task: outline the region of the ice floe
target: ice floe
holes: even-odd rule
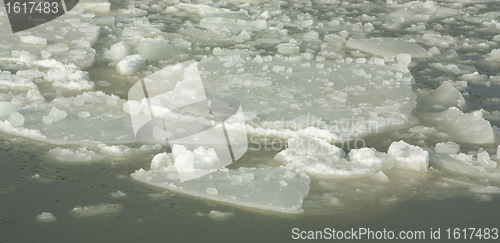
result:
[[[166,189],[178,193],[228,204],[249,208],[295,214],[303,212],[302,208],[302,204],[309,191],[309,184],[310,180],[308,175],[291,173],[284,167],[268,168],[241,168],[237,170],[222,169],[213,173],[201,177],[197,179],[181,182],[173,161],[171,155],[165,153],[156,155],[152,162],[151,166],[152,170],[138,170],[132,174],[132,178],[143,183]]]

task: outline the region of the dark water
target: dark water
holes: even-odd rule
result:
[[[499,227],[500,219],[500,198],[485,202],[463,197],[440,200],[410,200],[391,205],[370,205],[358,210],[314,215],[285,216],[253,212],[170,194],[153,199],[148,195],[161,192],[155,189],[146,188],[133,182],[128,175],[140,161],[132,164],[127,162],[100,163],[70,166],[47,161],[40,156],[43,145],[33,149],[28,146],[14,146],[4,140],[0,147],[0,242],[195,242],[292,242],[292,229],[297,228],[301,230],[323,230],[328,227],[343,230],[366,228],[374,231],[386,229],[396,232],[402,231],[424,231],[427,241],[430,236],[430,229],[441,228],[441,237],[446,238],[446,228],[486,228]],[[77,205],[97,204],[106,202],[123,204],[124,209],[119,212],[90,217],[75,217],[69,211]],[[215,221],[204,215],[212,210],[231,211],[236,214],[225,221]],[[55,222],[45,223],[37,222],[34,217],[43,212],[50,212],[58,218]],[[120,190],[128,195],[119,199],[113,198],[108,194]],[[36,181],[30,177],[37,172],[44,179]],[[150,160],[144,157],[145,164]]]

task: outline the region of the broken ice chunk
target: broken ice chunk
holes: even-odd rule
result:
[[[388,177],[381,171],[378,172],[372,176],[371,177],[372,179],[383,182],[388,182],[390,181]]]
[[[151,185],[167,189],[171,191],[232,205],[263,210],[295,214],[302,213],[302,203],[309,191],[309,184],[310,180],[307,175],[296,175],[292,178],[288,177],[283,177],[287,170],[283,167],[277,168],[241,168],[238,170],[220,170],[202,177],[184,182],[180,182],[178,177],[174,178],[168,175],[177,172],[173,171],[169,172],[165,171],[161,172],[138,170],[131,175],[133,179]],[[243,177],[247,178],[249,174],[253,174],[253,180],[246,180],[239,183],[233,183],[235,178]],[[281,186],[280,181],[286,182],[288,186]]]
[[[48,212],[44,212],[40,214],[35,218],[35,219],[40,222],[53,222],[57,219],[56,218],[52,213]]]
[[[169,44],[167,41],[159,39],[143,39],[140,43],[138,51],[141,56],[152,61],[156,61],[172,59],[176,57],[181,53],[188,50],[186,49]]]
[[[119,61],[124,59],[129,53],[131,48],[130,47],[128,44],[122,41],[122,42],[117,43],[112,45],[109,51],[105,51],[104,56],[108,59],[114,61]]]
[[[99,215],[118,212],[122,210],[123,209],[123,205],[119,204],[105,203],[101,203],[101,204],[82,206],[77,206],[72,209],[71,212],[74,216],[81,217],[86,217]]]
[[[14,106],[7,102],[0,102],[0,117],[8,117],[12,114],[16,112],[17,112],[17,110]]]
[[[485,61],[492,62],[500,62],[500,49],[494,49],[486,56]]]
[[[457,144],[453,142],[441,142],[443,143],[438,143],[435,145],[435,149],[434,149],[436,153],[445,154],[456,154],[460,152],[460,146]]]
[[[217,195],[218,193],[217,189],[212,187],[210,187],[206,189],[206,193],[209,194],[213,195]]]
[[[172,154],[164,153],[160,153],[156,155],[155,155],[151,163],[151,170],[154,172],[166,172],[173,171],[177,170],[173,167],[174,165],[174,161],[172,157]]]
[[[377,171],[382,171],[390,169],[394,166],[394,161],[392,157],[384,153],[376,151],[374,148],[363,148],[359,149],[354,149],[350,151],[348,155],[351,161],[360,164],[365,165],[369,167],[373,167]]]
[[[476,160],[473,159],[472,155],[468,155],[462,153],[458,154],[451,155],[437,154],[429,154],[429,160],[433,167],[445,169],[445,170],[462,175],[470,176],[476,178],[491,178],[496,179],[500,178],[500,171],[498,171],[498,168],[488,168],[484,166]]]
[[[420,171],[427,171],[429,162],[428,152],[417,146],[412,145],[408,144],[403,141],[393,142],[390,146],[388,150],[387,154],[394,157],[395,161],[394,162],[394,168],[398,168],[402,169]]]
[[[273,158],[286,164],[288,168],[294,168],[298,172],[304,172],[310,175],[332,178],[352,178],[369,177],[381,170],[391,169],[394,163],[392,157],[369,148],[365,148],[352,150],[350,154],[351,161],[344,159],[345,154],[343,150],[321,139],[308,137],[300,134],[295,137],[288,140],[289,147],[278,154]]]
[[[481,151],[477,156],[477,161],[486,168],[488,168],[493,169],[497,167],[497,163],[491,160],[490,161],[490,157],[487,151]]]
[[[481,110],[465,114],[456,107],[451,107],[444,111],[438,113],[428,114],[428,117],[422,117],[430,123],[435,124],[437,129],[446,133],[453,138],[454,141],[477,144],[488,144],[495,143],[496,139],[496,135],[491,126],[490,122],[484,119]]]
[[[145,64],[145,59],[143,59],[140,55],[136,54],[137,55],[131,55],[126,57],[117,64],[116,68],[118,72],[122,75],[131,75],[138,70],[139,70],[139,68]]]
[[[278,53],[286,55],[291,55],[300,53],[299,52],[299,48],[297,45],[290,43],[282,43],[277,46],[277,49]]]
[[[377,55],[382,57],[391,56],[395,57],[402,53],[409,54],[413,58],[427,58],[432,56],[431,54],[417,43],[395,38],[372,38],[368,39],[357,39],[359,40],[351,39],[346,42],[347,47],[364,51],[372,54]]]
[[[47,45],[47,39],[42,37],[39,37],[31,35],[25,35],[20,37],[21,42],[23,43],[35,45]]]
[[[110,193],[109,195],[114,198],[121,198],[127,196],[127,194],[126,193],[119,190],[120,191]]]
[[[288,150],[294,150],[298,155],[307,156],[313,156],[317,154],[330,154],[334,156],[341,157],[345,157],[345,152],[341,149],[335,146],[330,144],[324,140],[315,138],[313,138],[298,134],[295,138],[288,139]]]
[[[43,123],[48,124],[52,124],[53,122],[57,122],[62,120],[66,118],[67,117],[67,113],[64,111],[60,110],[53,106],[48,116],[43,116],[42,119]]]
[[[440,105],[446,108],[455,106],[456,107],[461,107],[465,104],[465,100],[462,95],[462,94],[459,90],[455,88],[451,82],[445,81],[442,85],[432,92],[430,99],[426,101],[428,102]]]
[[[214,220],[218,221],[225,220],[235,215],[234,214],[233,212],[223,212],[215,210],[213,210],[208,213],[208,217]]]
[[[80,0],[74,9],[80,9],[85,10],[90,12],[103,13],[108,13],[110,10],[110,2],[107,0]]]
[[[12,126],[16,127],[20,127],[24,125],[25,120],[24,116],[17,112],[13,112],[9,117],[9,121]]]
[[[219,161],[216,151],[212,148],[206,149],[200,146],[193,151],[191,151],[182,145],[174,144],[172,148],[172,153],[175,161],[174,165],[178,172],[180,172],[181,180],[182,181],[188,180],[203,175],[213,172],[215,169],[214,164]]]
[[[477,71],[475,67],[461,64],[455,64],[451,63],[447,64],[439,63],[432,63],[428,65],[438,70],[446,72],[453,73],[457,75],[461,75],[466,74],[473,73]]]
[[[71,149],[65,149],[58,147],[53,149],[49,150],[48,155],[55,159],[59,161],[68,162],[80,162],[93,161],[102,159],[102,157],[98,155],[93,151],[90,151],[85,148]]]

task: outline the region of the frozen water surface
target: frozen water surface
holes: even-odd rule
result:
[[[495,200],[500,191],[500,108],[500,30],[498,2],[489,0],[383,1],[341,1],[307,0],[302,1],[248,0],[229,1],[161,0],[123,1],[83,0],[72,10],[51,22],[13,34],[4,6],[0,6],[0,140],[3,149],[23,148],[38,156],[42,163],[32,163],[37,168],[17,176],[6,170],[0,188],[0,197],[43,184],[42,192],[52,192],[51,186],[62,188],[61,193],[72,193],[57,183],[78,182],[103,191],[81,193],[61,211],[54,207],[37,209],[28,217],[43,222],[65,222],[70,215],[110,219],[139,212],[142,204],[152,203],[136,195],[151,194],[166,211],[185,207],[219,223],[230,222],[240,217],[239,208],[287,214],[303,214],[305,218],[375,205],[402,205],[406,199],[439,199],[465,196],[481,201]],[[240,117],[224,122],[228,140],[213,140],[214,147],[247,133],[248,150],[238,161],[202,177],[182,182],[172,156],[190,159],[211,166],[221,157],[206,146],[182,150],[165,141],[169,134],[157,129],[154,143],[146,145],[135,138],[137,123],[132,123],[131,115],[150,115],[154,112],[167,113],[176,108],[220,96],[236,98],[241,104]],[[158,95],[130,101],[129,90],[153,83],[162,87],[148,91],[162,92],[192,85],[198,74],[202,85],[184,90],[182,99],[174,94]],[[91,172],[107,174],[106,181],[93,182]],[[46,193],[51,205],[67,197]],[[28,167],[2,164],[15,172]],[[66,175],[68,170],[88,170],[84,176],[77,173]],[[18,180],[29,180],[25,186],[10,186]],[[106,188],[106,183],[128,186]],[[174,206],[166,202],[185,200]]]

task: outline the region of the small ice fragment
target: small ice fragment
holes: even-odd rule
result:
[[[42,118],[42,122],[45,124],[52,124],[53,120],[51,117],[47,116],[43,116]]]
[[[379,65],[384,65],[385,63],[384,59],[380,58],[376,58],[375,57],[374,64]]]
[[[171,154],[165,153],[159,153],[153,157],[151,164],[151,170],[155,172],[160,172],[172,170],[172,169],[174,162],[172,161]]]
[[[436,153],[445,154],[456,154],[460,152],[460,146],[457,144],[453,142],[443,142],[441,143],[437,143],[435,146],[435,151]]]
[[[24,35],[20,37],[21,42],[23,43],[35,45],[47,45],[47,39],[42,37],[39,37],[31,35]]]
[[[121,198],[126,196],[127,194],[119,190],[120,191],[109,193],[111,194],[108,194],[114,198]]]
[[[471,187],[469,190],[475,193],[482,194],[500,194],[500,188],[496,186],[484,186],[480,187]]]
[[[206,193],[212,195],[217,195],[218,193],[217,189],[212,187],[210,187],[206,189]]]
[[[80,112],[76,115],[80,118],[85,118],[90,117],[90,113],[88,112]]]
[[[126,57],[117,64],[116,68],[118,72],[122,75],[131,75],[138,70],[139,70],[139,68],[145,64],[145,59],[143,59],[140,55],[136,54],[137,55],[131,55]]]
[[[462,95],[462,94],[459,90],[454,87],[453,83],[446,81],[445,80],[442,85],[432,92],[432,97],[431,102],[440,105],[444,107],[462,107],[466,102]]]
[[[314,21],[310,19],[311,20],[306,20],[302,22],[302,26],[305,27],[309,27],[313,25]]]
[[[481,201],[490,201],[492,200],[492,196],[490,195],[476,194],[475,197],[476,200]]]
[[[372,179],[377,180],[383,182],[388,182],[390,181],[388,177],[381,171],[378,172],[372,176],[371,177]]]
[[[377,171],[382,171],[391,169],[394,165],[394,161],[392,157],[385,154],[377,151],[373,148],[368,148],[364,147],[366,148],[354,149],[351,150],[348,155],[351,161],[357,164],[373,168]]]
[[[346,46],[350,48],[357,49],[366,52],[384,57],[397,56],[402,53],[406,53],[405,55],[411,56],[413,58],[427,58],[433,56],[428,51],[418,44],[414,42],[410,42],[406,40],[394,38],[370,38],[366,39],[351,39],[346,42]]]
[[[69,50],[69,47],[65,45],[54,45],[52,46],[53,45],[49,46],[46,50],[49,52],[64,52]]]
[[[110,50],[104,53],[104,56],[108,59],[114,61],[118,61],[122,60],[129,54],[130,50],[130,46],[124,42],[122,41],[111,46]]]
[[[152,61],[156,61],[172,59],[180,54],[184,51],[184,48],[173,45],[164,40],[158,39],[144,39],[140,42],[138,50],[140,55],[141,56]]]
[[[93,151],[90,151],[85,148],[71,149],[65,149],[58,147],[53,149],[49,150],[48,155],[55,159],[59,161],[68,162],[80,162],[93,161],[102,159],[102,157],[98,155]]]
[[[490,161],[490,157],[487,151],[483,151],[477,155],[477,161],[482,165],[487,168],[493,169],[497,167],[497,163],[491,160]]]
[[[406,63],[410,63],[411,61],[412,56],[409,54],[403,53],[401,53],[397,55],[397,60],[400,62]]]
[[[225,220],[233,216],[235,214],[232,212],[223,212],[215,210],[212,210],[212,211],[208,213],[208,217],[214,220],[221,221],[221,220]]]
[[[34,180],[38,180],[42,178],[41,177],[40,175],[36,173],[36,174],[32,176],[33,181]]]
[[[279,181],[279,182],[281,186],[287,186],[288,185],[286,181],[282,180]]]
[[[251,39],[251,35],[245,30],[244,30],[237,36],[240,36],[243,40],[247,40],[247,41]]]
[[[40,222],[54,222],[56,219],[56,217],[52,214],[49,212],[44,212],[40,214],[35,218],[35,219]]]
[[[123,205],[119,204],[106,203],[102,203],[102,204],[91,205],[74,207],[71,211],[71,213],[75,216],[80,217],[84,217],[100,215],[110,213],[114,213],[119,211],[123,209]]]
[[[285,172],[285,177],[288,178],[294,178],[296,175],[297,174],[291,171],[287,170],[286,174]]]
[[[486,56],[485,61],[494,62],[500,62],[500,49],[494,49]]]
[[[44,57],[44,59],[48,58],[52,56],[52,53],[45,50],[41,50],[40,52],[43,59]]]
[[[67,113],[64,111],[60,110],[55,107],[52,107],[51,111],[49,113],[48,117],[52,119],[51,123],[53,122],[57,122],[62,120],[66,118],[67,117]],[[44,122],[45,124],[45,121]]]
[[[277,45],[278,53],[285,55],[289,55],[298,54],[300,49],[297,45],[290,43],[282,43],[282,44]]]
[[[429,49],[429,53],[433,55],[439,55],[441,54],[440,50],[436,47],[432,47]]]
[[[12,126],[17,127],[23,126],[25,121],[25,120],[24,116],[17,112],[13,113],[9,116],[9,122],[10,122]]]

